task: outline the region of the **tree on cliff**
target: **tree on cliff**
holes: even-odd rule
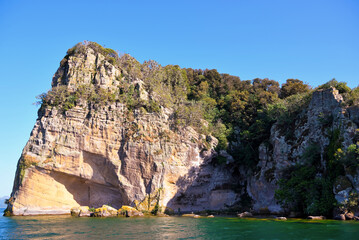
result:
[[[280,92],[280,98],[286,98],[292,95],[299,94],[301,94],[309,92],[310,88],[309,85],[303,83],[303,81],[296,79],[288,79],[287,78],[286,83],[282,84],[282,86]]]

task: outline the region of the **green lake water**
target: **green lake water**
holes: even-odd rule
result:
[[[289,220],[284,222],[267,219],[245,219],[221,217],[211,218],[199,218],[199,219],[180,217],[156,217],[134,218],[76,218],[68,216],[29,216],[25,217],[0,217],[0,239],[359,239],[359,222],[344,222],[329,220],[323,221]]]

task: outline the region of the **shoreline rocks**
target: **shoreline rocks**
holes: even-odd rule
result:
[[[146,216],[159,217],[171,217],[165,213],[159,212],[156,214],[150,214],[146,215],[142,212],[133,207],[128,206],[124,205],[118,210],[115,208],[108,205],[104,205],[99,208],[90,208],[87,206],[83,206],[75,207],[71,208],[70,215],[74,217],[142,217]],[[355,221],[359,221],[359,217],[354,215],[354,213],[349,212],[340,214],[339,214],[332,218],[332,220],[344,221],[348,220]],[[197,218],[214,218],[214,215],[210,215],[204,216],[193,213],[181,214],[180,217]],[[236,217],[243,218],[247,218],[254,217],[252,213],[248,212],[238,213]],[[325,220],[328,219],[324,216],[309,216],[305,219],[312,220]],[[278,216],[273,216],[274,219],[280,221],[286,221],[289,219],[283,216],[277,217]],[[257,216],[256,219],[262,219],[263,216]]]
[[[347,212],[347,213],[338,214],[332,219],[337,220],[344,221],[348,220],[351,221],[356,220],[354,221],[359,221],[359,217],[354,215],[355,214],[351,212]]]
[[[337,220],[345,221],[346,219],[345,220],[345,215],[343,214],[339,214],[337,215],[332,219]]]
[[[96,208],[92,215],[90,216],[97,217],[104,217],[115,216],[119,215],[117,213],[118,210],[112,207],[107,205],[104,205],[100,208]]]
[[[345,220],[354,220],[355,217],[353,213],[351,212],[349,212],[345,214]]]
[[[237,214],[238,217],[240,218],[253,217],[253,214],[249,212],[245,212]]]
[[[143,217],[144,215],[143,213],[132,207],[128,206],[123,206],[117,211],[118,215],[120,215],[128,217],[132,217],[136,216]]]
[[[78,207],[75,207],[71,209],[71,216],[80,217],[90,217],[91,213],[88,206],[82,206]]]
[[[322,220],[327,219],[323,216],[308,216],[307,219],[316,220]]]
[[[76,207],[72,208],[70,212],[71,216],[78,217],[114,217],[118,216],[133,217],[143,217],[144,215],[142,212],[132,207],[128,206],[123,206],[119,209],[118,210],[115,208],[108,205],[103,205],[102,207],[98,208],[89,208],[88,206],[84,206]],[[167,214],[162,214],[165,215]]]

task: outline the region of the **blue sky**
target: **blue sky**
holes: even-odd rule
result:
[[[0,78],[2,91],[0,95],[1,112],[0,123],[1,132],[0,143],[0,197],[11,192],[17,161],[33,127],[37,117],[37,107],[32,105],[37,95],[48,90],[53,76],[68,48],[84,40],[94,41],[124,53],[129,53],[140,61],[154,59],[163,65],[177,64],[182,67],[201,68],[216,68],[220,72],[239,76],[243,80],[268,77],[282,83],[289,78],[297,78],[314,86],[325,83],[333,78],[347,82],[350,87],[356,87],[359,83],[359,0],[291,0],[185,1],[90,1],[20,1],[0,0]]]

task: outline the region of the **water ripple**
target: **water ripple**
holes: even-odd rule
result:
[[[162,218],[149,217],[145,218],[73,218],[69,216],[29,216],[25,217],[12,217],[10,218],[0,217],[0,239],[28,239],[32,238],[39,239],[144,239],[356,239],[359,233],[359,224],[354,222],[348,223],[327,220],[312,222],[304,220],[290,220],[283,222],[268,220],[261,220],[255,219],[250,220],[234,218],[223,218],[217,217],[212,219],[204,218],[197,219],[176,217]]]

